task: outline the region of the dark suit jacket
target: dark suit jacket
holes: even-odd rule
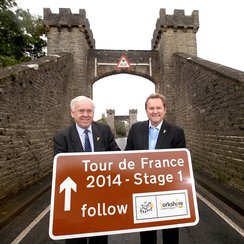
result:
[[[77,131],[75,123],[74,122],[71,126],[63,130],[55,135],[53,139],[54,143],[54,155],[65,152],[84,152],[84,150]],[[114,139],[114,137],[110,128],[108,125],[101,124],[94,122],[92,122],[92,128],[94,147],[94,151],[119,151],[120,149]]]
[[[160,149],[181,148],[185,148],[186,144],[185,137],[183,129],[174,125],[170,124],[166,121],[164,120],[159,133],[155,149]],[[132,126],[129,132],[127,140],[127,144],[125,148],[125,150],[148,150],[149,125],[149,121],[145,121],[141,122],[138,122],[132,125]]]

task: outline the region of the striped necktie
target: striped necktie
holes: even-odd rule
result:
[[[88,134],[89,132],[90,131],[86,129],[84,132],[85,134],[85,151],[87,152],[91,152],[92,150],[91,151],[91,146]]]

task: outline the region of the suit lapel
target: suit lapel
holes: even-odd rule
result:
[[[148,140],[149,136],[149,120],[145,122],[143,126],[141,134],[142,140],[142,150],[144,150],[148,149],[149,145],[148,144],[149,138]]]
[[[165,143],[167,138],[165,137],[167,137],[168,123],[164,120],[163,122],[160,130],[159,133],[156,145],[156,149],[162,149],[165,147],[163,146]]]
[[[96,124],[93,123],[92,126],[93,141],[94,145],[94,151],[100,151],[102,147],[101,143],[102,143],[101,133],[100,132],[96,125]]]

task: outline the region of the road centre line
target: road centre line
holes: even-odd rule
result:
[[[29,232],[34,228],[36,224],[38,224],[41,219],[48,213],[50,209],[50,204],[46,209],[39,214],[31,223],[31,224],[24,229],[16,238],[15,240],[10,243],[12,244],[16,244],[21,242],[19,241],[22,241]]]

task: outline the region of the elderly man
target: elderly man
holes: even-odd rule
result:
[[[100,124],[93,121],[94,115],[95,106],[93,102],[90,98],[83,96],[78,96],[71,101],[70,106],[71,112],[71,116],[75,121],[67,128],[61,131],[54,136],[54,155],[59,153],[74,152],[83,152],[116,151],[120,150],[115,140],[111,130],[108,125]],[[96,237],[83,238],[66,240],[66,243],[70,243],[74,244],[76,243],[87,244],[89,238],[89,244],[108,244],[108,236],[98,236]]]

